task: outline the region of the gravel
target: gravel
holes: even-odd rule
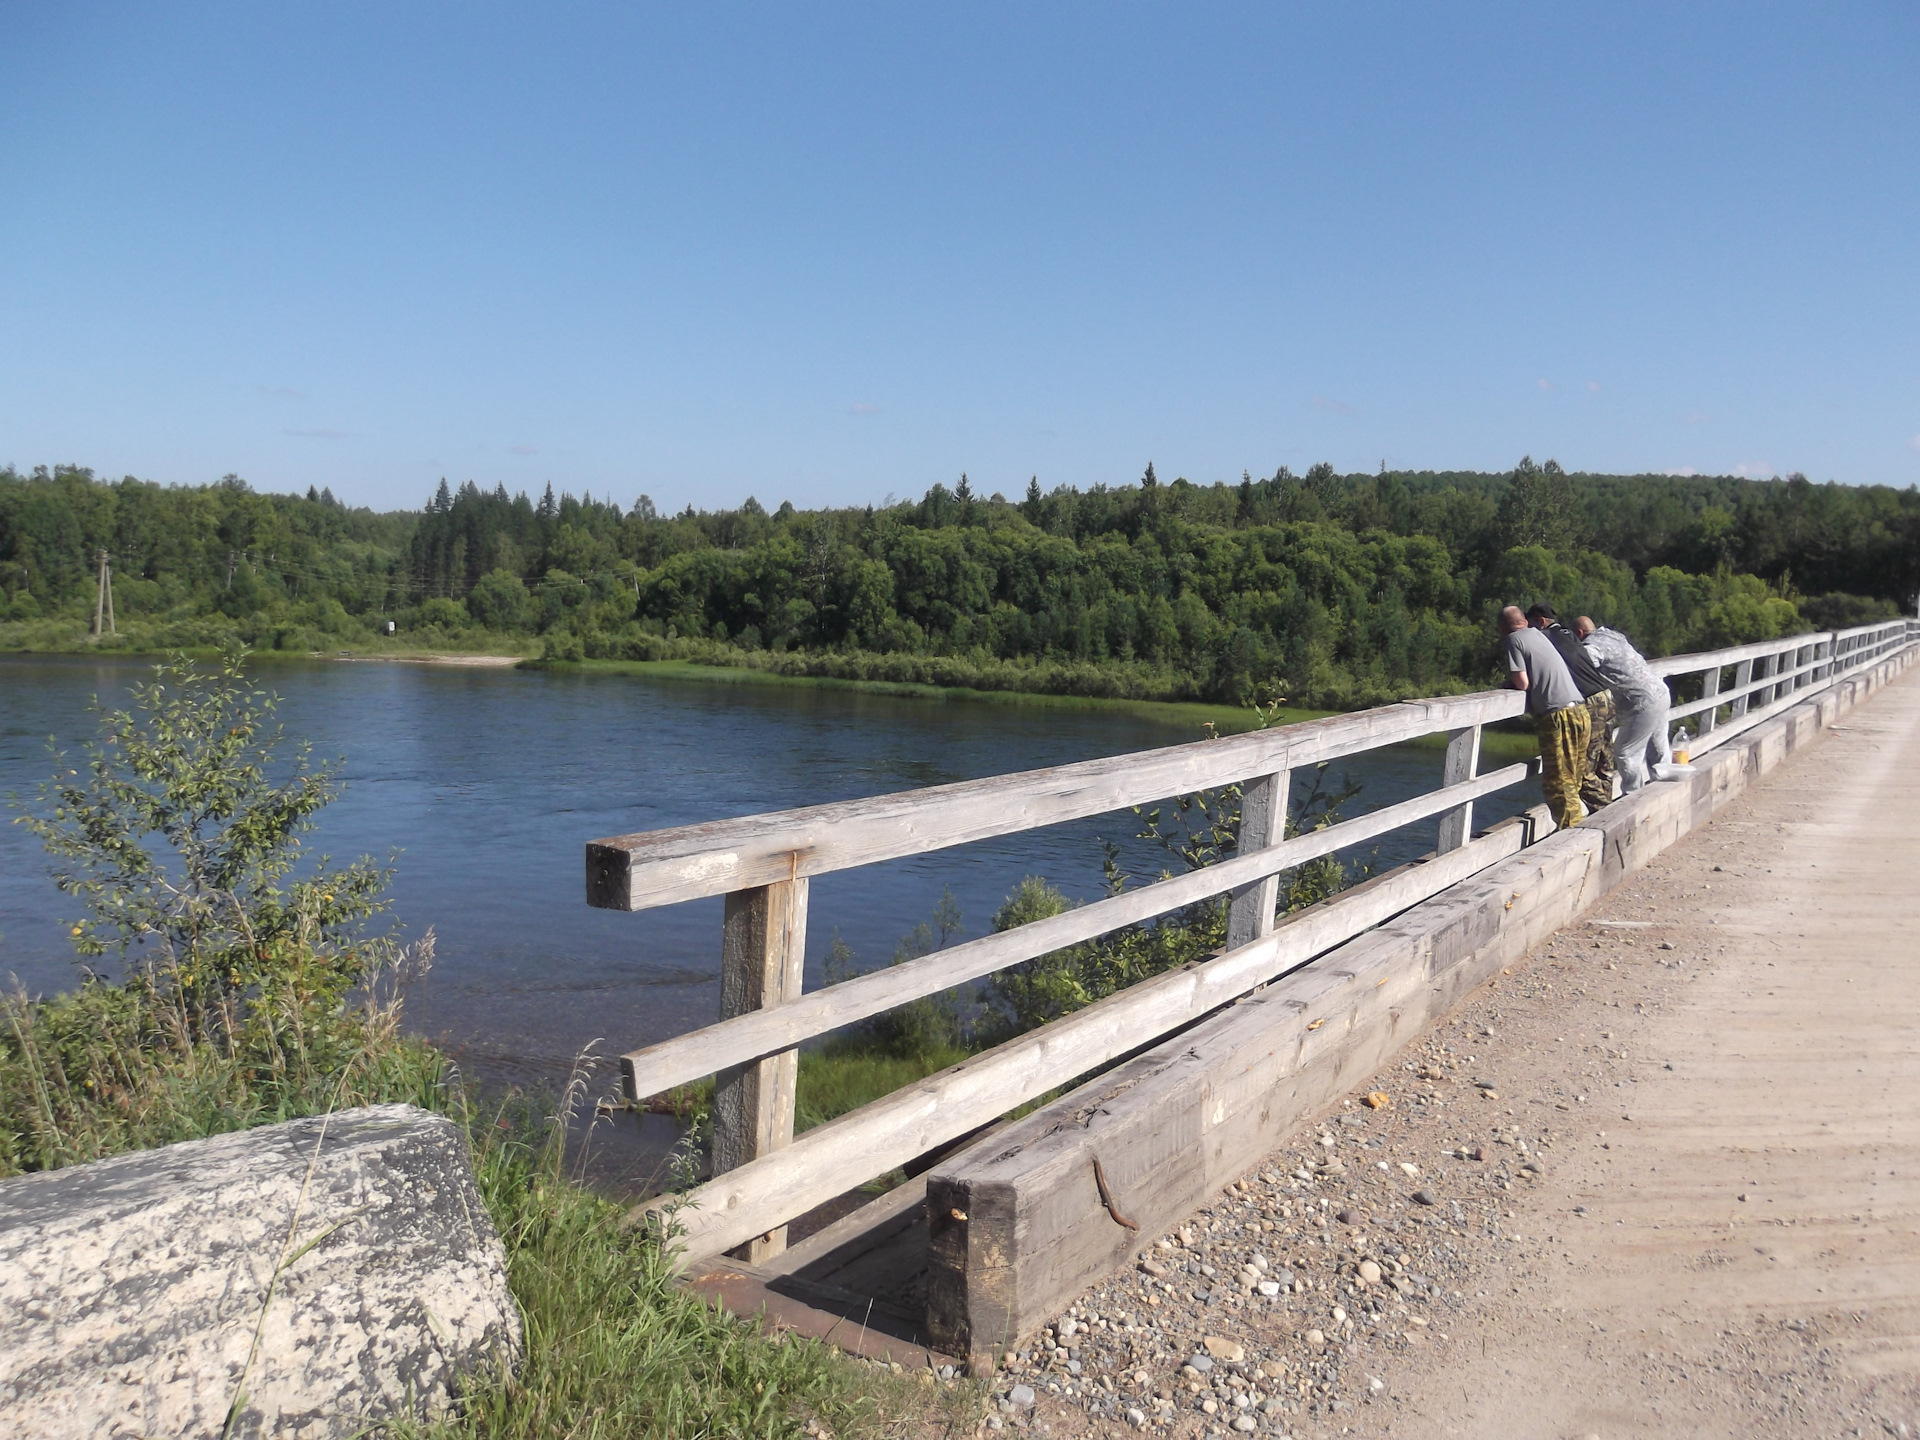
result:
[[[1564,1139],[1541,1118],[1529,1117],[1523,1134],[1506,1112],[1484,1104],[1465,1057],[1449,1047],[1443,1030],[1408,1049],[1400,1066],[1365,1088],[1393,1096],[1389,1107],[1352,1104],[1301,1135],[1172,1231],[1148,1240],[1133,1268],[1084,1293],[1024,1351],[1010,1358],[998,1386],[1039,1392],[1033,1415],[1007,1414],[1010,1426],[1049,1424],[1052,1435],[1106,1434],[1122,1427],[1187,1440],[1228,1432],[1289,1435],[1370,1405],[1393,1403],[1381,1372],[1454,1328],[1466,1292],[1468,1243],[1499,1234],[1507,1189],[1545,1170],[1532,1159]]]

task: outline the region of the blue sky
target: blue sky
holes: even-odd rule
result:
[[[1920,17],[1912,5],[1543,5],[628,7],[451,4],[31,5],[0,3],[10,100],[0,116],[0,465],[71,462],[178,483],[238,472],[264,490],[326,485],[359,504],[418,506],[440,477],[686,505],[869,503],[970,473],[977,490],[1131,481],[1145,465],[1203,482],[1290,467],[1507,468],[1524,452],[1582,469],[1778,473],[1907,486],[1920,477]]]

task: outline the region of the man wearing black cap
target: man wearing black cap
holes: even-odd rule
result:
[[[1588,747],[1580,795],[1585,808],[1590,813],[1612,802],[1615,776],[1612,752],[1612,735],[1615,717],[1610,685],[1592,661],[1576,633],[1559,623],[1553,606],[1539,602],[1528,609],[1525,615],[1531,627],[1544,633],[1565,662],[1586,702],[1590,719]]]

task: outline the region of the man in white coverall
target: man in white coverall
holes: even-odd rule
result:
[[[1647,784],[1651,770],[1671,763],[1666,712],[1671,702],[1667,687],[1622,633],[1606,627],[1598,627],[1588,616],[1578,616],[1573,626],[1595,668],[1609,681],[1614,698],[1617,726],[1613,752],[1623,794],[1634,792]]]

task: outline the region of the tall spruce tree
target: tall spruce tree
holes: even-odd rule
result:
[[[1496,518],[1496,532],[1501,550],[1522,546],[1538,546],[1559,552],[1571,549],[1583,542],[1583,531],[1571,482],[1557,461],[1551,460],[1538,467],[1529,456],[1524,456],[1510,476],[1508,488],[1499,505]]]

